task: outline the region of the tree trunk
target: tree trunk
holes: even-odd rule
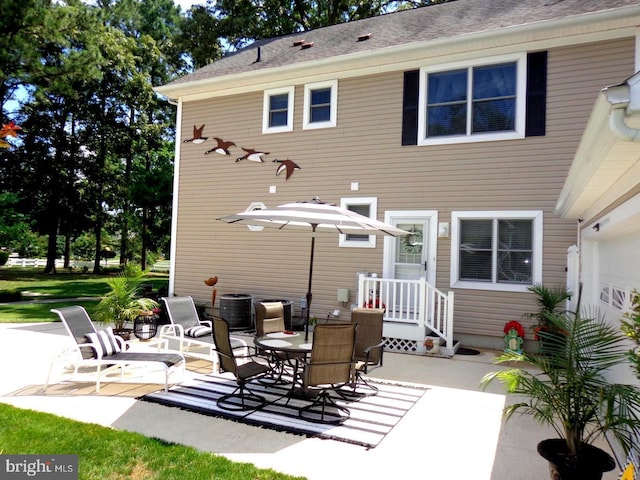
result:
[[[49,219],[50,222],[48,235],[47,258],[47,262],[44,271],[45,274],[55,274],[56,272],[55,259],[56,261],[57,245],[58,221],[57,214],[55,220],[53,217]]]
[[[102,222],[102,218],[100,213],[98,213],[94,226],[95,242],[95,258],[93,272],[95,274],[101,273],[100,265],[101,255],[101,236]]]
[[[143,271],[146,271],[147,259],[147,236],[148,208],[143,206],[142,230],[141,233],[141,267]]]

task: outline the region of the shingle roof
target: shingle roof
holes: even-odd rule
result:
[[[167,85],[175,85],[233,74],[237,74],[325,59],[348,54],[361,53],[418,42],[425,42],[514,27],[607,11],[627,6],[638,6],[638,0],[457,0],[452,2],[398,12],[270,39],[260,40],[245,48],[212,63]],[[307,43],[314,42],[311,48],[294,47],[294,42],[303,40]],[[371,33],[371,38],[358,42],[359,36]],[[260,61],[256,62],[257,56],[260,48]]]

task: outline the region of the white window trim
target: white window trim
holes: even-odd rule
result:
[[[337,123],[337,109],[338,81],[336,80],[335,80],[305,84],[304,89],[304,104],[303,125],[303,129],[312,129],[336,127]],[[330,120],[322,122],[310,122],[310,113],[311,91],[328,87],[331,87],[331,101]]]
[[[484,58],[471,61],[463,61],[420,68],[420,82],[418,108],[418,145],[437,145],[520,139],[525,138],[526,104],[526,78],[527,58],[526,53],[505,55]],[[515,130],[506,132],[494,132],[436,137],[426,137],[426,131],[427,78],[429,73],[434,73],[458,69],[498,64],[517,61],[516,112]],[[467,87],[471,89],[471,81]]]
[[[265,134],[286,132],[293,131],[294,105],[294,95],[295,89],[294,85],[289,87],[285,87],[273,89],[265,90],[263,100],[263,122],[262,133]],[[269,127],[270,109],[270,97],[276,95],[284,94],[284,93],[288,94],[287,119],[287,125],[274,127]]]
[[[543,235],[543,211],[457,211],[452,213],[451,244],[451,260],[450,283],[451,288],[519,292],[527,292],[528,284],[518,284],[464,281],[458,279],[459,263],[460,220],[473,219],[533,219],[533,236],[532,255],[533,259],[532,274],[532,283],[542,283]]]
[[[340,205],[343,208],[347,209],[351,205],[358,205],[369,204],[369,218],[373,219],[377,219],[377,197],[354,197],[352,198],[342,198]],[[367,240],[348,240],[346,234],[339,234],[339,247],[356,248],[376,248],[376,235],[369,235]]]

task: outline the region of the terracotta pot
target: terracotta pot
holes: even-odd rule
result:
[[[564,439],[548,439],[540,442],[537,447],[538,453],[549,462],[550,472],[550,478],[553,480],[601,480],[603,472],[613,470],[616,465],[614,459],[606,452],[592,445],[583,444],[581,454],[577,459],[569,455],[566,443]]]

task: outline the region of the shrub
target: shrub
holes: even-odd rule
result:
[[[9,256],[9,253],[5,251],[1,250],[0,251],[0,266],[2,266],[6,264],[8,260]]]
[[[16,289],[5,289],[0,291],[0,303],[22,301],[22,296],[20,291]]]

